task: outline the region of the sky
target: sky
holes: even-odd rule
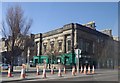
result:
[[[28,18],[32,18],[33,19],[33,23],[31,27],[30,32],[34,34],[47,32],[55,29],[60,28],[66,24],[72,23],[76,23],[83,24],[87,23],[91,21],[95,21],[96,25],[96,29],[99,30],[108,29],[112,29],[113,33],[114,36],[118,36],[118,3],[116,2],[3,2],[2,5],[2,18],[5,19],[6,9],[11,6],[20,5],[24,11],[24,16]]]

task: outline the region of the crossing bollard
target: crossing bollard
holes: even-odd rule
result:
[[[9,66],[8,71],[8,77],[12,77],[11,68],[11,66]]]

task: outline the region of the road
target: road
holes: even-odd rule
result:
[[[83,77],[79,77],[67,79],[62,79],[63,82],[64,81],[114,81],[118,80],[118,76],[114,74],[115,75],[101,75],[97,76]],[[61,79],[56,79],[58,80],[53,80],[56,81],[60,81]]]
[[[63,78],[61,79],[61,78],[57,78],[57,79],[47,79],[47,80],[42,80],[42,83],[43,81],[52,81],[52,82],[61,81],[61,83],[62,83],[62,81],[66,81],[67,82],[67,81],[70,81],[70,82],[74,83],[75,81],[83,82],[84,81],[84,82],[87,81],[87,82],[90,82],[90,81],[97,81],[97,83],[98,83],[99,81],[102,81],[103,82],[103,81],[109,81],[108,83],[117,83],[118,82],[118,72],[108,72],[106,71],[104,73],[95,74],[95,75],[88,75],[88,76],[84,76],[85,77]],[[35,79],[35,80],[24,80],[24,81],[17,81],[17,83],[40,83],[41,82],[41,80]],[[15,82],[9,82],[9,83],[16,83],[16,81]],[[73,81],[73,82],[72,81]],[[59,82],[60,83],[60,82]],[[96,82],[95,83],[96,83]],[[106,83],[106,82],[105,83]]]

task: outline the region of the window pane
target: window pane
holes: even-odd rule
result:
[[[71,40],[68,40],[68,51],[72,50],[71,49]]]
[[[54,44],[51,44],[51,51],[55,50],[54,49]]]
[[[58,45],[59,45],[58,49],[59,51],[62,50],[62,42],[59,42]]]
[[[44,52],[46,52],[46,47],[48,46],[44,45]]]

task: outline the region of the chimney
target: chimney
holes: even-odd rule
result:
[[[106,29],[102,31],[101,32],[108,35],[112,37],[112,30],[110,29]]]
[[[83,24],[83,25],[92,29],[96,30],[95,26],[96,28],[95,23],[96,22],[92,21],[86,24]]]

